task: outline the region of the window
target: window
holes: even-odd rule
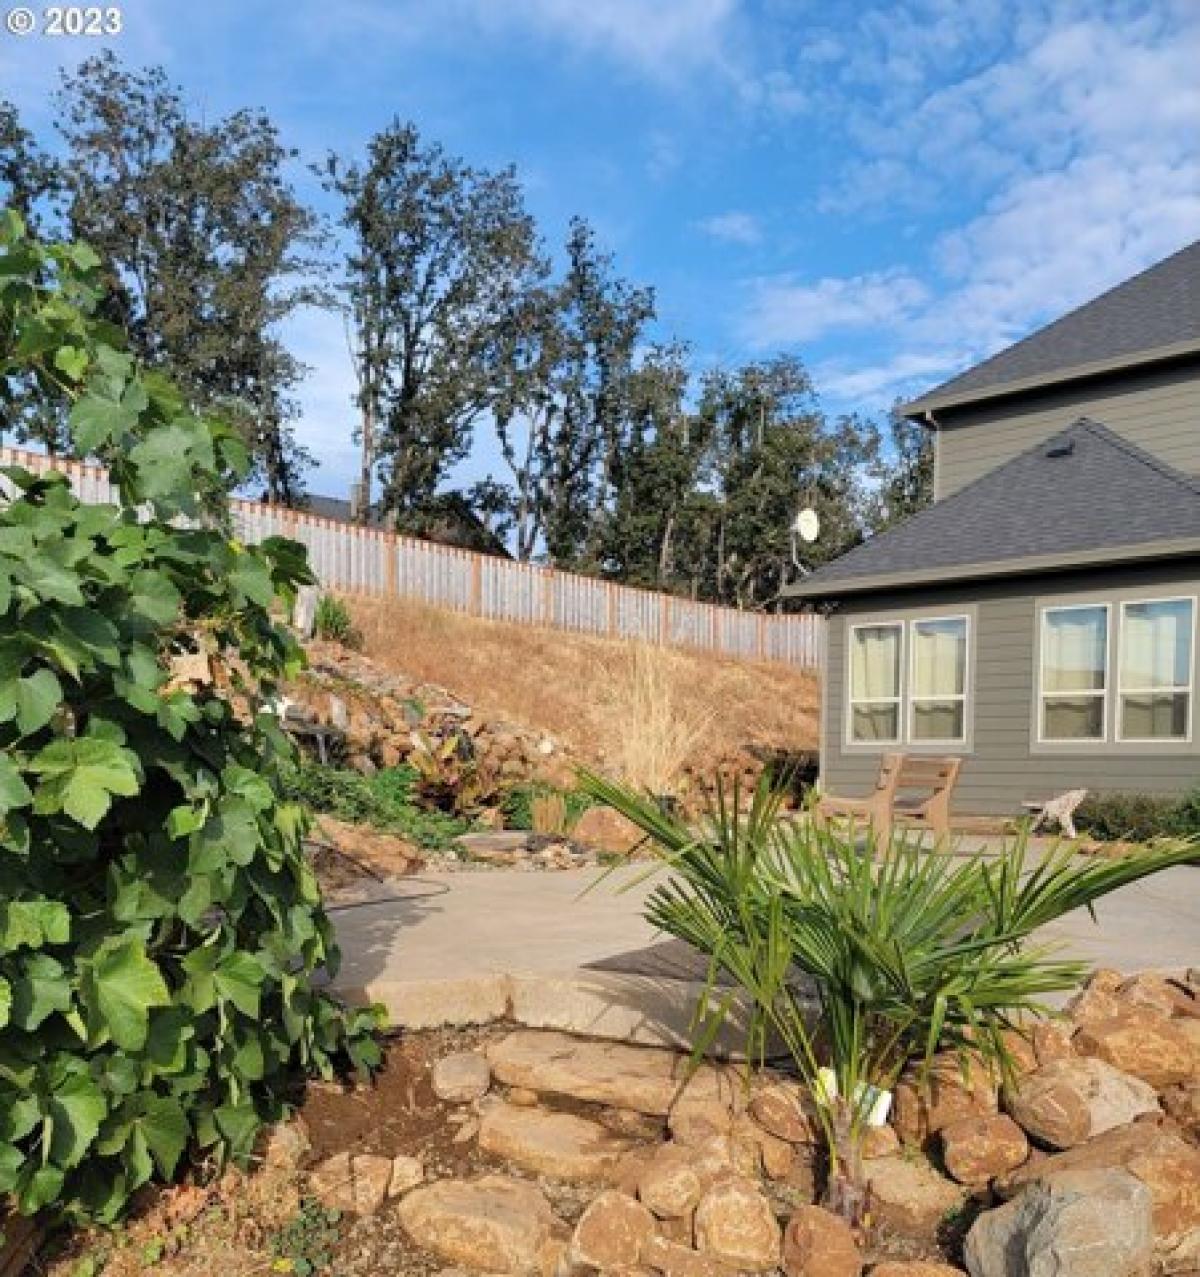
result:
[[[1106,735],[1108,671],[1108,605],[1100,604],[1047,608],[1042,615],[1040,693],[1040,739],[1057,742],[1104,740]]]
[[[913,741],[936,742],[960,742],[965,740],[968,645],[966,616],[914,620],[911,626],[910,719],[909,737]]]
[[[1127,741],[1185,740],[1190,738],[1194,630],[1194,600],[1187,598],[1125,602],[1121,610],[1119,683],[1118,738]]]
[[[899,740],[901,716],[901,659],[903,628],[901,622],[850,627],[850,664],[849,727],[850,739],[855,742],[895,742]]]

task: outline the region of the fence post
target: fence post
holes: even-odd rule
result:
[[[482,560],[477,554],[471,561],[470,600],[470,611],[473,616],[480,616],[482,612]]]
[[[765,641],[766,619],[765,614],[759,613],[757,619],[757,632],[756,636],[757,648],[757,655],[760,660],[765,657],[766,647]]]

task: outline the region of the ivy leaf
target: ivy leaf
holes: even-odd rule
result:
[[[79,381],[83,376],[88,366],[88,356],[86,351],[75,346],[63,345],[57,351],[54,358],[54,365],[73,381]]]
[[[64,978],[64,967],[56,960],[46,953],[35,953],[29,957],[22,972],[13,981],[13,1002],[11,1019],[14,1026],[27,1031],[34,1031],[54,1012],[66,1013],[71,1008],[71,986]]]
[[[94,452],[103,445],[119,439],[136,427],[138,416],[133,404],[116,400],[94,393],[87,393],[78,399],[69,414],[68,424],[79,452]]]
[[[51,814],[62,811],[87,829],[94,829],[110,808],[114,795],[129,797],[139,792],[138,756],[113,741],[91,737],[83,737],[72,740],[56,740],[39,752],[30,765],[30,770],[43,777],[34,797],[35,814]]]
[[[142,1116],[137,1119],[135,1126],[140,1132],[163,1178],[171,1178],[185,1149],[191,1133],[187,1117],[180,1103],[172,1098],[151,1095],[144,1098]]]
[[[105,1030],[117,1046],[127,1051],[140,1051],[146,1043],[150,1008],[170,1005],[170,993],[157,966],[147,955],[140,941],[132,940],[108,950],[95,960],[85,987],[91,1013],[93,1031]]]
[[[264,968],[255,957],[245,952],[236,951],[223,958],[216,968],[215,983],[218,993],[224,998],[230,1001],[244,1014],[253,1019],[258,1019],[260,1004],[260,988],[265,978]]]
[[[16,808],[27,806],[32,800],[33,796],[11,756],[7,754],[0,754],[0,815]]]
[[[173,623],[177,616],[182,597],[179,591],[167,576],[162,571],[144,570],[134,574],[131,583],[132,594],[129,605],[147,619],[158,625],[167,625]]]
[[[60,902],[44,899],[0,902],[0,950],[11,951],[24,947],[38,949],[45,945],[66,943],[70,936],[70,915],[66,906]]]
[[[108,1111],[105,1097],[90,1075],[85,1073],[72,1076],[51,1095],[48,1115],[52,1124],[50,1155],[59,1165],[68,1168],[78,1165],[99,1132],[100,1126]]]
[[[40,669],[30,676],[21,678],[17,686],[17,722],[19,731],[26,736],[36,732],[50,721],[63,699],[62,687],[54,673],[48,669]]]

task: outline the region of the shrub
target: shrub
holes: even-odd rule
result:
[[[1099,839],[1144,842],[1157,838],[1200,834],[1200,788],[1181,799],[1135,793],[1089,794],[1076,812],[1075,823],[1079,829]]]
[[[501,808],[506,828],[567,836],[573,831],[583,813],[593,805],[594,800],[587,794],[577,789],[561,789],[545,782],[529,782],[512,786],[503,796]]]
[[[592,776],[584,788],[643,829],[672,872],[649,896],[645,916],[657,928],[692,945],[710,959],[708,987],[698,1012],[697,1055],[705,1051],[731,1010],[730,983],[746,992],[750,1006],[748,1059],[762,1060],[771,1036],[785,1044],[800,1076],[812,1091],[831,1160],[825,1204],[853,1219],[867,1206],[861,1142],[876,1092],[892,1088],[905,1068],[945,1047],[1004,1073],[1010,1063],[1003,1036],[1023,1013],[1039,1010],[1044,996],[1074,987],[1086,965],[1058,958],[1044,946],[1027,943],[1037,928],[1124,885],[1196,855],[1194,843],[1116,860],[1076,857],[1068,845],[1031,866],[1024,837],[992,854],[963,858],[904,839],[865,852],[850,838],[781,816],[779,795],[764,780],[747,808],[723,795],[701,828],[689,827],[654,799]]]
[[[356,650],[362,647],[362,636],[360,631],[355,627],[349,610],[344,602],[333,594],[323,594],[318,601],[314,617],[314,630],[317,637],[323,640],[337,643]]]
[[[225,495],[247,470],[244,445],[224,424],[196,416],[168,380],[141,372],[94,313],[100,297],[96,257],[79,246],[42,246],[10,212],[0,216],[0,348],[7,375],[23,381],[38,411],[62,417],[79,453],[103,453],[121,493],[118,506],[83,506],[61,476],[7,471],[16,496],[0,510],[0,1113],[0,1188],[26,1214],[45,1208],[111,1220],[142,1183],[172,1174],[188,1152],[202,1149],[215,1160],[248,1154],[261,1122],[279,1117],[299,1073],[331,1075],[342,1052],[363,1068],[378,1061],[371,1012],[347,1012],[310,982],[319,967],[336,971],[337,953],[313,873],[302,854],[303,810],[281,798],[281,770],[292,760],[292,747],[264,705],[278,680],[299,670],[301,652],[270,611],[311,578],[301,546],[275,538],[250,548],[230,538]]]

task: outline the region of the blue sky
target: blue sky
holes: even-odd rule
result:
[[[397,114],[477,165],[515,164],[548,241],[558,244],[573,213],[589,217],[629,278],[656,286],[662,334],[688,339],[698,368],[792,350],[806,359],[827,409],[875,412],[948,376],[1200,235],[1200,6],[1197,0],[900,0],[886,4],[768,0],[283,0],[125,0],[123,33],[110,42],[132,64],[163,63],[197,110],[214,116],[244,105],[265,107],[305,156],[360,151],[369,135]],[[303,390],[302,438],[323,461],[312,489],[342,493],[353,471],[351,381],[340,321],[314,312],[297,318],[286,335],[313,370]],[[96,49],[95,40],[0,35],[0,88],[41,132],[51,124],[47,98],[60,66]],[[485,436],[463,477],[487,474],[496,454]]]

